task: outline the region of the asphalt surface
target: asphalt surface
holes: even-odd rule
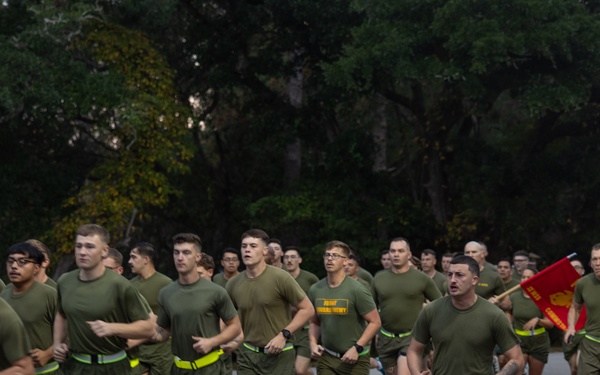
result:
[[[544,368],[543,375],[570,375],[569,367],[567,363],[564,359],[562,352],[551,352],[549,356],[548,362]],[[371,368],[370,375],[382,375],[379,371]],[[314,373],[316,374],[314,367],[313,369]],[[235,370],[232,374],[236,374]]]

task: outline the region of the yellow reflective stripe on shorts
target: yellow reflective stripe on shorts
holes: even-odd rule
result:
[[[515,333],[520,336],[534,336],[539,335],[547,331],[546,330],[544,327],[542,327],[534,330],[524,330],[514,329]]]
[[[407,337],[407,336],[411,335],[411,333],[410,331],[405,333],[399,334],[395,334],[386,330],[382,328],[380,328],[380,333],[384,335],[385,336],[392,338],[396,337],[399,338]]]
[[[205,367],[214,363],[219,360],[219,357],[224,353],[223,349],[218,349],[199,358],[194,361],[182,361],[179,357],[175,356],[174,361],[175,366],[182,369],[193,370]]]
[[[338,358],[342,358],[344,354],[345,353],[339,353],[323,347],[324,351],[331,355]],[[369,347],[366,347],[362,352],[357,355],[360,357],[369,353],[370,351]]]
[[[263,347],[257,347],[247,343],[243,343],[242,345],[249,350],[258,353],[266,353],[265,348]],[[293,349],[293,344],[291,343],[286,343],[286,345],[282,348],[281,352],[287,351]]]
[[[600,339],[590,335],[586,334],[585,333],[585,338],[586,338],[597,343],[600,343]]]
[[[35,368],[35,374],[38,375],[46,374],[55,371],[59,369],[59,365],[57,362],[53,361],[53,362],[48,363],[44,366],[43,367]]]
[[[102,364],[109,364],[118,362],[127,358],[125,351],[121,351],[116,353],[110,354],[99,354],[95,355],[80,353],[73,353],[71,356],[76,360],[82,363],[89,364],[95,364],[93,363]]]

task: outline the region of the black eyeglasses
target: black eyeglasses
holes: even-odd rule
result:
[[[348,258],[345,256],[341,255],[337,253],[324,253],[323,256],[324,259],[326,259],[330,258],[334,260],[337,260],[341,258]]]
[[[17,263],[19,267],[23,267],[28,263],[36,263],[35,261],[24,258],[14,259],[16,258],[9,257],[7,260],[7,264],[11,265],[16,262],[18,262]]]
[[[299,258],[297,255],[285,255],[283,258],[283,259],[287,260],[289,259],[293,259],[291,260]]]

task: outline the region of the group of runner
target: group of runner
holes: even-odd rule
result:
[[[46,273],[50,260],[48,247],[33,239],[10,247],[6,265],[10,283],[0,294],[0,336],[1,340],[0,374],[72,374],[81,375],[156,374],[193,375],[232,374],[234,355],[238,374],[312,374],[311,361],[316,361],[317,374],[367,374],[374,366],[387,375],[466,374],[521,374],[526,364],[530,375],[541,375],[550,345],[547,331],[553,324],[521,290],[499,299],[506,288],[534,275],[527,252],[516,252],[511,259],[503,259],[495,266],[486,262],[486,245],[473,241],[466,244],[463,253],[442,255],[442,272],[436,271],[436,252],[427,248],[415,259],[407,238],[395,237],[381,257],[382,270],[373,276],[360,267],[360,256],[348,245],[340,241],[327,242],[323,252],[323,266],[327,275],[321,280],[301,267],[303,255],[298,247],[286,247],[257,228],[242,233],[240,250],[227,247],[221,257],[223,272],[213,276],[215,265],[210,255],[203,253],[201,237],[187,232],[173,236],[173,261],[178,274],[176,282],[155,270],[156,252],[151,243],[138,243],[130,249],[128,264],[135,277],[129,281],[123,277],[123,255],[109,246],[111,236],[102,226],[87,223],[77,229],[75,244],[76,269],[61,276],[56,284]],[[593,247],[590,265],[595,272],[577,283],[565,339],[565,358],[569,358],[574,374],[600,374],[600,302],[596,288],[600,285],[600,244]],[[588,309],[585,331],[575,332],[574,326],[583,305]],[[494,354],[500,356],[494,372]],[[581,262],[573,264],[583,270]],[[238,271],[242,262],[246,270]]]

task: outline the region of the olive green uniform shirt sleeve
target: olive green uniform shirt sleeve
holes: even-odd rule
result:
[[[158,296],[161,289],[169,285],[173,282],[170,278],[163,274],[156,271],[153,275],[146,279],[143,279],[138,276],[134,277],[130,281],[133,286],[145,299],[154,313],[157,314],[159,306],[158,303]]]
[[[410,332],[426,300],[432,301],[442,297],[438,288],[430,277],[419,271],[410,268],[407,272],[397,274],[390,270],[388,270],[378,273],[374,279],[371,287],[373,296],[378,306],[383,328],[388,331],[396,334]]]
[[[481,270],[479,279],[475,289],[475,293],[483,298],[488,299],[495,295],[499,295],[505,291],[505,287],[503,282],[499,275],[494,271],[490,269],[486,266]]]
[[[20,318],[23,323],[32,347],[38,349],[45,350],[53,345],[53,339],[52,330],[57,307],[57,291],[51,287],[40,283],[35,282],[28,290],[19,294],[14,294],[14,286],[10,283],[0,294],[0,296],[10,305]]]
[[[312,285],[319,281],[318,277],[312,273],[304,270],[301,270],[299,275],[295,279],[305,293],[308,293],[308,291]]]
[[[593,273],[591,273],[579,279],[575,287],[574,296],[574,301],[580,304],[584,304],[586,309],[586,320],[584,328],[588,334],[596,338],[600,338],[600,282]]]
[[[58,311],[66,317],[68,324],[69,351],[76,353],[97,354],[109,354],[118,352],[126,347],[126,339],[115,336],[101,338],[97,337],[86,322],[89,321],[100,320],[111,323],[128,323],[149,318],[148,310],[137,292],[128,280],[114,272],[105,271],[103,275],[95,280],[83,281],[79,279],[79,270],[75,270],[62,275],[58,282]]]
[[[238,312],[246,342],[254,346],[263,347],[284,328],[288,325],[291,320],[290,305],[296,305],[305,298],[306,294],[298,284],[288,272],[272,266],[267,265],[262,274],[254,278],[249,278],[244,271],[227,282],[227,290]]]
[[[0,299],[0,337],[2,338],[0,341],[0,371],[10,367],[13,363],[22,358],[28,356],[31,346],[22,322],[15,311],[9,305],[4,299]]]
[[[344,353],[362,336],[366,323],[362,316],[376,308],[373,298],[367,287],[355,280],[347,276],[341,284],[335,288],[330,287],[326,278],[313,285],[309,291],[309,298],[313,304],[320,323],[321,339],[323,346],[330,350],[340,353]]]
[[[420,314],[413,328],[412,337],[422,344],[427,344],[431,338],[435,349],[435,354],[432,369],[432,373],[436,375],[477,374],[486,374],[493,375],[492,366],[492,358],[495,346],[499,346],[502,353],[517,345],[519,341],[504,313],[496,306],[482,298],[478,298],[474,305],[465,310],[458,310],[452,304],[450,296],[446,296],[427,305]]]

